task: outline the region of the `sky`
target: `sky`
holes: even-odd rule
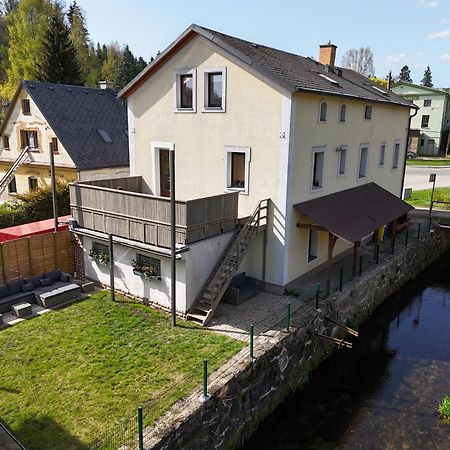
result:
[[[375,75],[384,79],[390,69],[395,77],[406,63],[410,68],[413,82],[420,83],[427,64],[431,68],[434,87],[450,87],[450,0],[379,0],[372,2],[352,0],[271,0],[226,0],[221,2],[204,0],[183,1],[179,0],[76,0],[84,10],[92,42],[108,43],[114,41],[129,45],[134,54],[147,60],[159,50],[163,50],[193,23],[251,41],[305,56],[318,57],[319,45],[330,41],[338,46],[336,63],[341,65],[341,58],[348,49],[370,46],[374,54]]]

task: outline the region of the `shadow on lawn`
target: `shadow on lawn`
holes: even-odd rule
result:
[[[24,420],[18,429],[14,431],[14,434],[25,447],[29,450],[87,450],[90,448],[81,442],[77,437],[73,436],[52,418],[47,416],[42,417],[29,417]]]

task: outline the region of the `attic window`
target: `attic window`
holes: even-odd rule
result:
[[[319,76],[325,79],[330,82],[334,85],[339,86],[339,83],[333,79],[323,74],[319,74]]]
[[[112,140],[107,131],[103,129],[97,129],[97,131],[98,133],[105,143],[109,143],[113,141]]]
[[[388,94],[389,93],[380,88],[376,86],[371,86],[373,89],[381,93],[382,94],[387,96]]]
[[[21,103],[22,105],[22,113],[26,115],[30,115],[31,114],[30,105],[30,100],[28,99],[22,99]]]

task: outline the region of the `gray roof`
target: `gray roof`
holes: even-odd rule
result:
[[[157,58],[121,91],[118,95],[125,97],[134,90],[136,86],[147,79],[155,70],[195,33],[211,41],[240,60],[266,76],[279,85],[292,92],[307,92],[356,98],[376,102],[395,104],[415,108],[414,104],[394,93],[370,81],[365,77],[349,69],[325,66],[315,60],[247,41],[193,24]]]
[[[30,81],[22,81],[22,85],[27,91],[37,106],[79,170],[93,169],[106,167],[129,166],[127,110],[123,100],[117,99],[117,93],[110,89],[101,89],[77,86]],[[111,139],[111,143],[105,141],[97,130],[105,130]]]

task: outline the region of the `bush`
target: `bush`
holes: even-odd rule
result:
[[[450,425],[450,396],[445,396],[441,401],[439,404],[437,409],[440,415],[441,419],[442,422],[446,425]]]
[[[0,206],[0,229],[32,222],[48,219],[53,217],[53,208],[51,186],[46,186],[35,190],[27,194],[18,195],[16,202],[6,202]],[[70,206],[69,187],[67,182],[61,181],[57,181],[57,196],[58,215],[61,216],[70,214]]]

